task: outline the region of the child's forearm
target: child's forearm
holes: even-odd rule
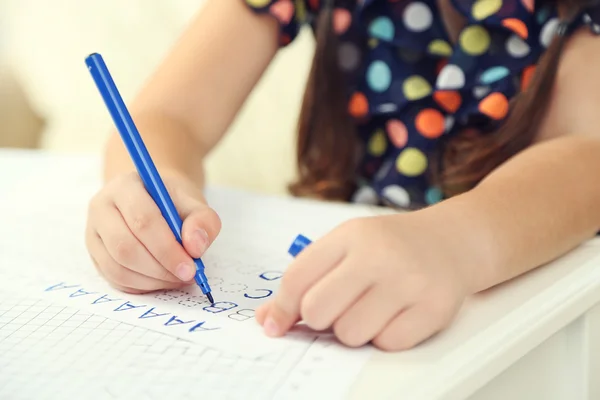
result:
[[[511,159],[491,174],[477,187],[471,191],[430,208],[426,212],[444,221],[444,214],[449,215],[450,223],[456,223],[464,235],[471,238],[465,251],[472,252],[475,259],[484,262],[464,264],[471,269],[465,273],[473,279],[471,283],[474,291],[480,291],[517,276],[554,259],[594,236],[600,227],[600,137],[567,136],[535,145]]]
[[[207,152],[219,142],[278,50],[278,23],[273,17],[256,15],[241,1],[209,0],[185,30],[168,55],[152,75],[131,106],[133,118],[158,168],[187,176],[199,185],[204,185],[202,161]],[[132,170],[133,166],[118,135],[114,133],[109,141],[105,174],[107,179],[119,173]]]
[[[184,176],[193,181],[200,186],[204,186],[204,178],[203,161],[205,154],[202,146],[186,126],[174,119],[157,112],[146,111],[133,114],[139,131],[158,169],[162,174],[166,171]],[[134,170],[135,168],[118,133],[113,132],[107,143],[104,170],[104,179],[109,180],[116,175]]]

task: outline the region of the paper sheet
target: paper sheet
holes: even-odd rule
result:
[[[0,276],[4,273],[0,287],[7,291],[15,290],[118,320],[171,334],[220,349],[254,356],[273,351],[288,339],[295,340],[296,334],[277,341],[266,337],[254,319],[254,309],[276,292],[283,271],[291,259],[284,250],[277,254],[269,253],[257,247],[250,248],[229,237],[220,238],[204,259],[216,304],[210,305],[198,287],[193,285],[180,290],[163,291],[142,295],[133,295],[114,290],[95,270],[84,247],[81,222],[77,220],[76,203],[66,202],[52,206],[54,212],[49,216],[30,208],[27,216],[14,213],[4,220],[9,223],[13,222],[17,229],[12,229],[12,236],[0,244],[0,260],[6,260],[7,268],[0,268]],[[30,246],[23,246],[23,237],[36,239],[38,247],[34,253]],[[43,220],[53,230],[44,234],[34,221]],[[16,265],[27,265],[18,269]],[[17,280],[18,284],[10,283]]]
[[[65,188],[50,192],[40,201],[39,193],[18,197],[19,204],[7,202],[1,211],[0,242],[0,398],[14,399],[102,398],[195,398],[199,396],[222,399],[305,398],[318,392],[325,399],[342,398],[371,354],[371,349],[347,350],[329,336],[302,331],[280,340],[266,338],[254,318],[254,308],[276,292],[280,277],[290,260],[287,249],[299,226],[287,226],[287,231],[274,222],[285,207],[263,216],[266,221],[258,225],[250,207],[239,211],[224,195],[220,202],[224,228],[222,234],[204,259],[217,304],[212,308],[196,286],[180,291],[165,291],[142,295],[129,295],[112,289],[95,271],[84,246],[83,232],[87,200],[96,188],[80,186],[65,197]],[[307,232],[316,236],[330,227],[325,226]]]
[[[19,291],[128,323],[171,334],[199,343],[244,355],[255,356],[271,352],[289,340],[312,340],[317,334],[293,333],[277,340],[266,337],[254,319],[254,310],[276,293],[283,272],[292,259],[286,251],[297,234],[303,233],[315,239],[352,215],[366,214],[364,209],[347,208],[310,202],[297,202],[282,198],[257,196],[235,191],[221,190],[209,194],[209,199],[221,217],[223,225],[221,234],[203,258],[216,303],[212,307],[195,285],[182,290],[166,291],[143,295],[130,295],[114,290],[95,271],[84,244],[84,232],[88,200],[98,188],[92,184],[79,184],[75,190],[67,184],[61,188],[54,183],[55,190],[47,192],[42,203],[37,196],[21,197],[19,207],[3,216],[4,225],[0,229],[0,262],[6,262],[5,273],[20,278]],[[9,284],[6,291],[15,285]]]
[[[99,398],[152,398],[156,395],[180,398],[202,394],[215,398],[293,398],[314,395],[319,385],[318,394],[328,399],[343,396],[371,354],[372,348],[353,350],[344,348],[329,335],[300,330],[282,339],[267,339],[254,319],[255,308],[275,293],[283,272],[291,260],[286,251],[297,233],[316,238],[352,215],[365,215],[365,210],[291,201],[279,198],[261,198],[236,191],[220,190],[208,195],[223,220],[223,231],[204,259],[217,305],[210,306],[198,288],[193,286],[177,291],[164,291],[143,295],[129,295],[111,288],[94,269],[84,244],[87,202],[98,187],[81,179],[74,187],[67,182],[19,186],[28,190],[13,193],[13,202],[5,197],[0,215],[0,300],[4,301],[0,319],[0,398],[29,399],[37,386],[18,388],[14,382],[34,381],[43,387],[47,398],[72,398],[78,393],[102,393]],[[59,365],[67,375],[51,380],[39,378],[40,370],[56,371]],[[204,364],[213,366],[213,374],[207,374]],[[73,327],[82,317],[88,320],[81,326]],[[54,349],[57,338],[64,353]],[[66,325],[54,326],[61,318],[67,320]],[[46,331],[53,331],[49,340],[45,335]]]
[[[318,392],[320,397],[330,399],[342,398],[362,365],[356,362],[358,356],[365,360],[366,352],[348,353],[339,350],[329,342],[299,342],[288,345],[286,349],[261,358],[244,358],[136,326],[116,321],[73,308],[52,304],[46,301],[8,295],[0,293],[0,398],[10,400],[85,398],[90,399],[158,399],[169,398],[186,399],[199,398],[222,399],[299,399],[315,393],[314,388],[321,386]]]

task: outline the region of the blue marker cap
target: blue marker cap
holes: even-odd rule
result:
[[[310,240],[306,237],[300,234],[295,238],[295,239],[290,247],[288,251],[288,253],[294,257],[295,257],[307,246],[311,243],[311,240]]]

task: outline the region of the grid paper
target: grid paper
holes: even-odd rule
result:
[[[99,182],[69,175],[70,168],[66,173],[35,176],[31,185],[20,185],[22,189],[5,201],[1,209],[0,244],[0,400],[56,399],[148,399],[165,398],[270,399],[320,398],[331,400],[345,397],[372,352],[370,348],[348,350],[334,341],[330,335],[292,335],[284,340],[270,340],[252,320],[254,310],[276,291],[282,273],[291,260],[286,250],[298,232],[315,239],[355,214],[355,208],[341,208],[313,202],[298,202],[280,198],[257,196],[236,191],[218,190],[209,195],[223,222],[223,230],[204,258],[223,311],[205,307],[196,287],[195,292],[125,296],[135,305],[146,304],[144,309],[120,303],[111,308],[112,302],[98,303],[89,308],[94,296],[60,290],[46,292],[47,288],[60,282],[82,285],[82,289],[125,298],[124,293],[114,293],[95,271],[85,247],[83,231],[89,198],[97,191]],[[190,322],[206,321],[206,327],[219,326],[222,330],[200,331],[199,335],[185,335]],[[151,318],[139,319],[138,312],[160,312]],[[161,330],[174,316],[176,324]],[[8,293],[15,293],[22,298],[18,300]],[[115,313],[116,308],[130,310]],[[59,183],[57,176],[67,177]]]
[[[188,399],[208,396],[217,399],[242,399],[291,398],[298,383],[286,382],[286,378],[303,357],[306,347],[257,359],[244,359],[174,337],[71,308],[25,298],[0,298],[0,399],[8,400],[86,398],[91,399],[160,399],[169,398]],[[306,368],[298,373],[308,379],[312,371]]]

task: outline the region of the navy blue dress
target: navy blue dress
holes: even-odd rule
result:
[[[435,0],[336,0],[333,16],[334,28],[340,40],[338,60],[348,84],[348,111],[355,121],[366,149],[360,168],[360,185],[352,200],[358,202],[392,205],[403,208],[417,208],[436,203],[443,198],[441,191],[429,182],[427,173],[432,152],[440,138],[468,128],[491,132],[503,121],[509,110],[509,100],[526,87],[535,69],[538,60],[553,39],[559,24],[556,10],[550,7],[533,5],[533,0],[451,0],[451,5],[467,20],[455,44],[450,40]],[[313,25],[324,0],[244,0],[254,12],[272,14],[280,23],[280,42],[283,47],[293,41],[303,24]],[[570,27],[587,26],[596,34],[600,33],[600,14],[594,9],[583,12]]]

